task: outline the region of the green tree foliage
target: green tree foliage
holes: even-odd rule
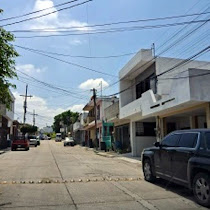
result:
[[[27,124],[22,127],[20,128],[22,129],[20,129],[23,134],[30,133],[28,134],[32,134],[36,132],[37,132],[38,128],[37,126],[34,126]]]
[[[10,104],[12,100],[12,99],[9,92],[9,87],[11,87],[15,88],[15,85],[10,83],[9,80],[10,79],[17,77],[17,75],[15,69],[15,59],[18,55],[18,54],[14,48],[10,43],[10,42],[14,41],[14,36],[9,32],[0,27],[0,103],[5,104],[8,109],[10,109]],[[0,13],[2,13],[4,11],[0,9]]]
[[[53,129],[56,133],[59,133],[60,131],[61,126],[62,128],[62,124],[68,126],[69,126],[74,123],[75,123],[79,116],[79,113],[75,112],[70,111],[72,110],[67,110],[69,111],[66,111],[60,114],[55,116],[54,118]]]

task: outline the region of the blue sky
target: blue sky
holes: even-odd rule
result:
[[[28,107],[28,111],[32,112],[34,108],[39,115],[37,118],[37,125],[42,126],[52,123],[54,115],[70,108],[74,111],[80,111],[84,104],[87,103],[90,93],[89,89],[94,86],[98,88],[99,83],[102,77],[103,81],[102,84],[105,87],[117,81],[117,77],[103,75],[53,60],[49,58],[39,55],[17,48],[20,56],[16,61],[18,69],[23,72],[40,80],[69,90],[78,93],[76,96],[82,99],[77,99],[69,95],[64,97],[61,93],[48,91],[36,83],[29,82],[29,94],[34,95],[33,99],[29,99]],[[210,4],[209,0],[178,0],[174,1],[162,0],[155,1],[151,0],[94,0],[87,4],[74,8],[56,13],[47,17],[10,26],[4,28],[11,31],[15,30],[30,29],[45,27],[83,26],[96,24],[150,18],[170,16],[203,12]],[[138,31],[118,33],[97,34],[91,35],[25,39],[16,38],[15,44],[22,46],[41,50],[74,55],[97,56],[104,56],[121,54],[135,52],[143,48],[150,48],[154,41],[157,48],[164,42],[169,40],[172,35],[184,26],[178,26],[176,27]],[[21,0],[15,0],[15,7],[14,2],[6,0],[1,0],[1,8],[5,11],[1,18],[5,18],[26,13],[58,4],[62,3],[65,1],[51,0],[33,0],[29,1]],[[119,71],[129,60],[132,56],[104,59],[90,59],[66,57],[58,57],[61,59],[78,64],[117,76]],[[162,56],[171,56],[185,58],[193,54],[207,46],[209,42],[209,36],[205,40],[205,36],[209,31],[209,24],[200,30],[193,36],[188,39],[166,53]],[[23,99],[18,95],[24,93],[25,87],[24,79],[21,81],[12,81],[17,85],[17,89],[13,91],[16,98],[16,104],[15,117],[22,121],[22,107]],[[193,19],[193,17],[182,19],[159,22],[139,23],[132,25],[150,25],[181,21],[188,21]],[[108,95],[118,91],[118,84],[104,90],[104,94]],[[15,33],[15,36],[30,36],[30,33]],[[28,114],[26,122],[32,123],[32,117]],[[191,46],[194,40],[200,41],[196,46]],[[209,60],[208,56],[204,56],[199,59],[205,60]],[[199,18],[204,19],[209,16],[203,16]],[[13,21],[0,22],[5,24]],[[36,35],[45,35],[43,34],[36,33]]]

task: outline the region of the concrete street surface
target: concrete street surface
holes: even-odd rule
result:
[[[141,168],[141,164],[135,163],[131,163],[115,158],[109,158],[96,155],[93,151],[89,151],[84,148],[79,146],[71,147],[64,147],[62,142],[57,143],[53,140],[48,141],[41,141],[41,146],[37,147],[31,147],[29,151],[7,151],[0,155],[0,209],[14,209],[18,210],[31,209],[55,209],[102,210],[113,209],[124,210],[131,209],[186,209],[205,209],[194,202],[193,197],[187,189],[174,184],[169,184],[163,180],[159,180],[154,184],[149,183],[144,181]]]

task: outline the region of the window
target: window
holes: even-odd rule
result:
[[[153,79],[154,75],[153,73],[152,75],[151,75],[136,85],[136,99],[140,98],[142,94],[143,93],[150,89],[151,88],[150,84],[151,86],[150,81],[152,77]]]
[[[209,132],[205,134],[206,140],[206,145],[207,149],[209,149],[210,151],[210,133]]]
[[[144,136],[144,127],[142,122],[136,122],[136,136]]]
[[[136,122],[136,136],[156,136],[155,129],[156,125],[155,121],[154,123],[152,122]]]
[[[181,136],[178,146],[180,147],[193,148],[195,147],[197,143],[198,135],[197,133],[185,133]]]
[[[173,134],[169,136],[166,137],[166,139],[165,137],[161,143],[162,145],[166,146],[173,147],[177,146],[179,140],[181,136],[181,134]]]

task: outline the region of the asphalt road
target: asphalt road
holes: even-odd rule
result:
[[[99,210],[112,209],[112,210],[131,209],[205,209],[195,203],[191,194],[184,188],[173,184],[169,184],[162,180],[158,180],[155,184],[148,183],[143,180],[140,164],[126,162],[115,158],[110,158],[98,156],[92,151],[87,151],[85,148],[77,146],[73,147],[64,147],[62,143],[57,143],[52,140],[50,141],[41,141],[41,146],[36,148],[31,147],[29,151],[8,151],[0,156],[0,209],[57,209]]]

